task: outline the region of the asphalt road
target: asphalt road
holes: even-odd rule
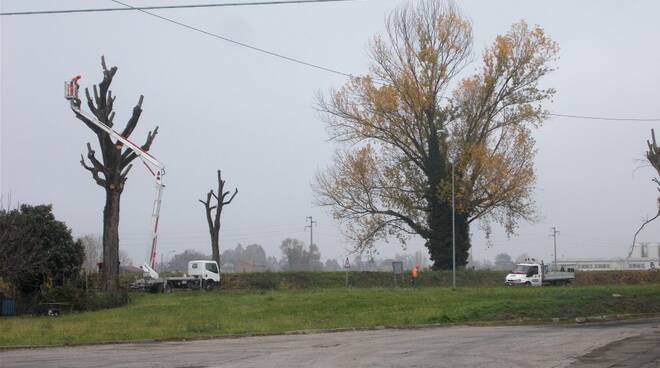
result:
[[[123,344],[33,349],[8,350],[0,351],[0,367],[163,367],[190,368],[223,367],[470,367],[569,367],[573,368],[600,367],[630,367],[641,368],[660,367],[660,319],[580,325],[473,327],[462,326],[401,330],[391,329],[329,333],[215,339],[199,341]]]

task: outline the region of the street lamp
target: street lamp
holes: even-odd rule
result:
[[[455,164],[453,160],[449,161],[452,171],[451,173],[452,177],[452,287],[455,291],[456,287],[456,256],[455,233],[455,195],[454,168]],[[445,136],[449,136],[449,132],[446,126],[441,129]]]
[[[454,172],[454,162],[450,162],[452,170],[452,267],[452,285],[453,289],[456,289],[456,258],[455,235],[455,195]]]

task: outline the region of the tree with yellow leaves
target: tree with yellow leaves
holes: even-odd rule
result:
[[[514,24],[509,32],[496,38],[494,44],[485,50],[482,57],[483,66],[473,75],[462,76],[472,56],[472,26],[452,2],[447,4],[438,0],[423,0],[394,10],[386,20],[387,37],[376,37],[370,44],[372,63],[369,74],[355,78],[328,96],[319,98],[318,107],[325,118],[332,140],[346,144],[336,155],[334,165],[317,175],[314,187],[319,204],[329,206],[335,218],[342,221],[346,233],[360,251],[372,249],[375,241],[396,238],[403,243],[415,234],[424,238],[435,268],[450,268],[452,263],[451,164],[455,168],[457,265],[465,265],[470,247],[469,227],[477,219],[488,233],[493,222],[503,225],[512,234],[520,220],[533,221],[535,210],[532,195],[535,178],[533,163],[535,152],[531,129],[540,125],[547,116],[541,105],[553,95],[554,90],[539,88],[539,81],[551,70],[559,48],[539,27],[530,27],[524,21]]]

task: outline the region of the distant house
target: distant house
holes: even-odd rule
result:
[[[562,259],[557,261],[557,268],[567,271],[601,271],[624,270],[650,270],[660,268],[660,243],[644,243],[636,245],[630,258],[611,258],[607,259],[597,258],[571,259]]]

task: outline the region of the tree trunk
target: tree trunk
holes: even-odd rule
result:
[[[121,192],[116,191],[110,188],[106,188],[106,201],[104,209],[103,245],[103,253],[102,284],[103,290],[108,291],[117,290],[119,286],[118,278],[119,274],[119,238],[118,234]]]
[[[212,244],[212,253],[213,259],[220,267],[220,262],[219,241],[219,233],[214,233],[216,234],[212,234],[211,238]]]

